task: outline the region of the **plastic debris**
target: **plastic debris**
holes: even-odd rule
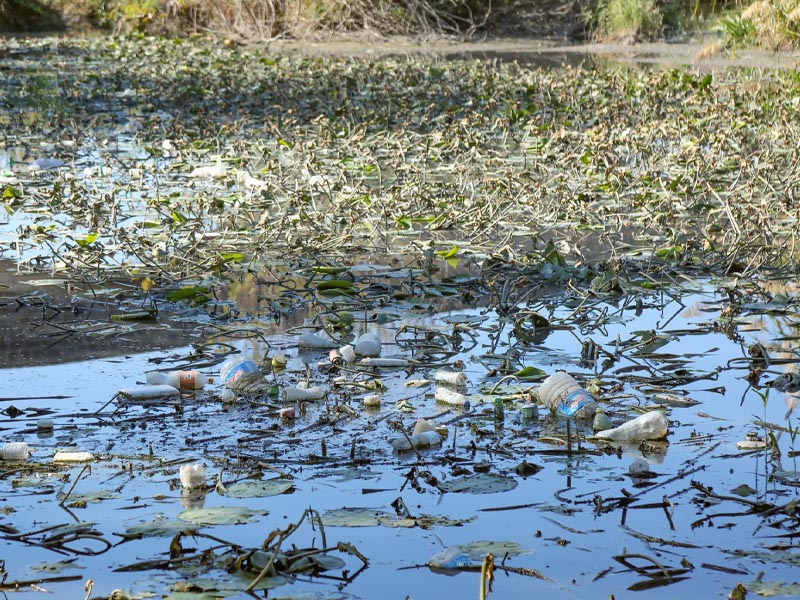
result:
[[[441,387],[436,389],[434,396],[436,401],[456,406],[461,406],[468,410],[470,406],[470,403],[467,397],[460,393],[446,388]]]
[[[469,558],[459,547],[449,547],[431,557],[428,563],[428,566],[435,569],[458,569],[473,566],[473,563]]]
[[[354,347],[354,351],[357,356],[376,357],[380,355],[382,343],[377,333],[375,332],[368,332],[361,335],[356,341]]]
[[[244,394],[261,395],[268,395],[273,386],[264,377],[256,363],[251,360],[238,356],[233,356],[226,360],[223,364],[220,371],[221,378],[224,385],[235,392]]]
[[[541,385],[539,391],[539,396],[541,403],[548,407],[552,412],[557,412],[565,417],[585,420],[592,419],[595,415],[597,405],[593,397],[568,373],[560,371],[549,376]]]
[[[592,428],[594,432],[597,432],[609,430],[613,428],[613,425],[610,419],[602,408],[598,407],[596,410]]]
[[[96,459],[92,453],[84,451],[57,451],[53,458],[53,462],[67,462],[71,463],[84,462],[89,462]]]
[[[615,428],[598,432],[595,437],[613,440],[619,442],[636,442],[644,440],[655,440],[665,438],[667,434],[668,428],[666,420],[663,414],[658,411],[651,411],[642,415]]]
[[[161,399],[178,397],[181,393],[178,389],[169,385],[143,385],[119,389],[117,395],[129,400],[144,400]]]
[[[317,400],[325,398],[326,392],[324,388],[317,386],[305,388],[297,386],[299,387],[288,387],[283,389],[282,394],[282,399],[284,402]]]
[[[204,489],[206,485],[206,480],[205,471],[203,465],[199,463],[192,463],[194,464],[181,465],[179,473],[181,485],[184,489],[189,490]]]
[[[345,362],[350,363],[355,362],[356,358],[356,354],[353,346],[348,344],[340,348],[339,351],[341,357]]]
[[[363,402],[364,406],[371,408],[380,407],[381,403],[381,396],[378,394],[369,394],[364,397]]]
[[[434,423],[430,421],[423,418],[418,418],[413,431],[413,435],[418,435],[427,432],[436,431],[436,427]]]
[[[4,460],[25,460],[29,457],[30,451],[27,443],[23,442],[7,442],[2,445],[2,449],[0,449],[0,456]]]
[[[441,436],[435,431],[428,431],[415,435],[409,436],[408,439],[404,436],[392,439],[390,443],[394,449],[400,451],[411,450],[412,446],[416,449],[433,447],[441,444],[443,440]]]
[[[468,379],[465,373],[456,371],[438,370],[434,374],[434,381],[438,383],[442,383],[454,386],[462,387],[466,387],[468,383]]]
[[[208,378],[203,378],[200,372],[195,370],[177,370],[168,372],[156,371],[151,371],[146,374],[146,380],[149,385],[168,385],[181,390],[191,390],[202,389]]]
[[[305,332],[298,338],[298,347],[310,349],[327,349],[334,348],[337,346],[336,342],[326,335],[317,333]]]
[[[361,359],[358,363],[360,366],[364,366],[378,368],[400,368],[407,367],[409,363],[408,359],[396,357],[392,358],[388,357],[387,358],[373,357],[366,357]]]

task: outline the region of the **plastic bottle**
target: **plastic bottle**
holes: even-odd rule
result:
[[[151,371],[146,374],[147,383],[151,385],[169,385],[175,388],[183,390],[193,390],[202,389],[206,381],[202,376],[200,372],[195,370],[190,370],[186,371],[180,370],[167,372],[157,371]]]
[[[94,461],[95,457],[92,453],[85,451],[57,451],[53,457],[53,462],[63,462],[70,463],[89,462]]]
[[[364,406],[370,408],[375,408],[380,407],[381,403],[381,394],[369,394],[364,396],[363,401]]]
[[[644,440],[656,440],[666,437],[668,430],[666,419],[662,413],[654,410],[646,413],[613,429],[597,432],[595,436],[601,438],[609,439],[614,441],[627,443],[638,442]]]
[[[408,437],[408,439],[404,436],[393,439],[390,443],[394,449],[399,451],[408,450],[412,448],[426,448],[442,444],[442,437],[437,431],[425,431],[425,432],[414,435]],[[408,443],[410,439],[411,444]]]
[[[457,371],[437,370],[434,374],[434,381],[454,386],[463,387],[467,387],[468,379],[465,373]]]
[[[587,391],[569,374],[563,371],[559,371],[546,378],[539,388],[539,396],[541,403],[548,407],[552,412],[557,412],[565,417],[585,420],[592,419],[596,412],[597,404],[591,394]]]
[[[237,390],[239,389],[254,379],[264,379],[257,364],[253,361],[240,356],[232,356],[223,363],[220,370],[220,374],[223,384],[230,389]]]
[[[380,356],[382,344],[380,338],[376,332],[368,332],[361,335],[356,341],[354,348],[355,354],[359,356],[375,357]]]
[[[445,388],[441,387],[436,389],[434,396],[436,401],[456,406],[461,406],[468,411],[470,407],[470,403],[466,396],[457,392]]]
[[[284,402],[317,400],[325,398],[326,394],[325,389],[318,386],[304,388],[297,386],[299,387],[288,387],[283,389],[282,394],[282,399]]]
[[[166,399],[179,396],[179,390],[173,386],[160,384],[161,385],[142,385],[126,388],[119,389],[117,395],[125,399],[133,401],[140,401]]]
[[[0,456],[4,460],[26,460],[31,452],[26,442],[7,442],[2,445],[2,449],[0,451]]]
[[[181,465],[179,472],[180,481],[183,488],[189,490],[205,488],[206,482],[205,477],[205,473],[203,465],[199,463]]]
[[[428,566],[435,569],[455,569],[473,566],[472,562],[469,558],[462,550],[457,547],[449,547],[434,555],[429,561]]]

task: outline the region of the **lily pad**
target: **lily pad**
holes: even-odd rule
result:
[[[444,492],[483,494],[505,492],[515,489],[518,483],[515,479],[504,475],[479,473],[479,474],[463,477],[457,477],[439,483],[438,488]]]
[[[490,553],[497,557],[502,557],[506,555],[515,556],[528,552],[517,543],[512,541],[480,540],[465,544],[458,545],[457,548],[473,560],[482,560],[486,555]]]
[[[254,517],[268,515],[268,511],[258,511],[242,507],[223,507],[216,507],[187,510],[182,512],[177,516],[183,520],[198,525],[229,525],[250,523],[258,520]]]
[[[474,517],[463,519],[454,519],[446,516],[425,514],[414,516],[402,517],[381,509],[369,508],[346,507],[327,511],[322,515],[323,524],[327,527],[362,527],[381,526],[397,528],[410,528],[417,527],[427,529],[436,526],[460,526],[474,519]]]
[[[134,524],[125,531],[127,535],[133,537],[141,536],[142,537],[160,537],[173,536],[182,531],[186,530],[188,527],[186,523],[181,521],[166,519],[161,515],[150,521]]]
[[[233,484],[227,487],[227,496],[238,498],[248,498],[267,497],[286,493],[292,490],[294,486],[292,481],[277,479],[257,481],[244,481]]]

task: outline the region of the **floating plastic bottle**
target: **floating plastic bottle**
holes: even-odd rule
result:
[[[53,457],[53,462],[73,463],[88,462],[95,460],[94,454],[86,451],[57,451]]]
[[[30,451],[27,442],[7,442],[2,445],[2,449],[0,449],[0,456],[4,460],[14,461],[25,460],[29,457]]]
[[[232,356],[224,362],[220,370],[220,374],[223,384],[228,388],[236,392],[247,394],[269,394],[272,386],[264,377],[260,370],[259,366],[253,361],[240,356]]]
[[[326,396],[326,392],[324,388],[316,386],[305,388],[297,386],[299,387],[288,387],[283,389],[282,394],[282,399],[284,402],[299,401],[308,401],[322,399]]]
[[[425,431],[425,432],[407,437],[403,436],[391,440],[390,443],[394,449],[400,451],[409,450],[413,448],[428,448],[442,444],[443,439],[439,433],[435,431]]]
[[[595,433],[612,429],[613,425],[611,421],[602,408],[598,407],[596,410],[592,428]]]
[[[359,366],[363,366],[377,368],[403,368],[408,367],[409,363],[408,359],[400,357],[388,357],[384,358],[376,357],[363,357],[358,363]]]
[[[325,334],[306,332],[301,335],[298,340],[298,347],[312,349],[326,349],[335,348],[338,344]]]
[[[666,437],[668,430],[666,419],[662,413],[654,410],[646,413],[630,421],[624,423],[618,427],[596,433],[596,437],[604,438],[623,443],[633,443],[645,440],[657,440]]]
[[[180,391],[173,386],[162,384],[157,385],[143,385],[119,389],[117,395],[129,400],[138,401],[164,399],[180,396]]]
[[[181,370],[168,372],[156,371],[151,371],[146,374],[147,383],[151,385],[168,385],[181,390],[193,390],[202,389],[208,378],[204,378],[199,371],[193,370]]]
[[[449,547],[430,558],[428,566],[435,569],[458,569],[472,566],[473,562],[469,558],[459,547]]]
[[[434,374],[434,381],[454,386],[463,387],[467,387],[468,379],[465,373],[457,371],[437,370]]]
[[[541,385],[539,389],[539,396],[541,403],[548,407],[552,412],[557,412],[565,417],[585,420],[593,419],[597,408],[597,404],[593,397],[568,373],[560,371],[549,376]]]
[[[460,406],[467,410],[470,408],[470,403],[467,397],[460,393],[446,388],[441,387],[436,389],[434,396],[436,401],[456,406]]]
[[[367,332],[358,337],[354,346],[354,351],[357,356],[375,357],[380,356],[382,344],[380,338],[376,332]]]
[[[369,394],[364,396],[363,401],[364,406],[370,408],[375,408],[380,407],[381,403],[381,394]]]
[[[191,490],[204,489],[206,485],[206,478],[203,465],[199,463],[193,463],[195,464],[182,465],[179,471],[180,481],[183,488],[187,490]]]
[[[356,361],[356,356],[354,348],[352,345],[348,344],[349,345],[342,346],[338,351],[341,359],[348,363],[352,363]]]

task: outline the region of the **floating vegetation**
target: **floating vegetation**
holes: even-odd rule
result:
[[[750,585],[754,593],[792,593],[792,542],[800,522],[796,507],[797,303],[796,275],[797,79],[794,71],[702,73],[589,67],[548,71],[507,63],[421,59],[310,59],[213,44],[119,38],[87,41],[6,40],[0,119],[5,133],[0,159],[5,220],[0,225],[0,256],[16,267],[0,300],[0,315],[24,331],[35,359],[9,352],[3,398],[0,527],[2,589],[44,584],[61,593],[125,597],[227,595],[280,586],[309,597],[373,597],[381,584],[409,595],[467,596],[494,583],[510,598],[532,593],[605,596],[629,590],[714,595]],[[601,409],[585,418],[561,416],[539,401],[541,382],[560,369]],[[99,339],[126,357],[33,368],[78,339],[91,357]],[[197,384],[185,389],[144,384],[190,372]],[[595,415],[606,415],[603,430],[627,433],[605,441],[591,435]],[[640,436],[633,424],[657,420],[657,435]]]

